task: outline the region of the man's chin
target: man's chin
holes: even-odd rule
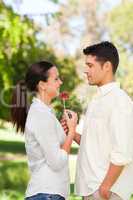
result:
[[[88,84],[92,86],[97,85],[95,83],[88,81]]]

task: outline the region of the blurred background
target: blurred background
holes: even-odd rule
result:
[[[116,80],[120,83],[122,88],[126,90],[131,97],[133,97],[133,58],[132,54],[133,50],[133,0],[0,0],[0,200],[20,200],[24,199],[24,194],[29,176],[24,144],[24,137],[20,135],[15,135],[15,130],[10,123],[10,104],[11,96],[14,86],[19,80],[23,79],[28,66],[37,61],[42,60],[48,60],[57,66],[64,84],[60,91],[68,91],[70,97],[65,106],[74,110],[79,114],[79,125],[77,129],[82,132],[82,123],[87,104],[95,94],[96,88],[88,86],[84,73],[84,57],[82,53],[83,48],[91,44],[106,40],[112,41],[118,48],[120,55],[120,65],[117,73]],[[74,195],[74,183],[76,159],[78,148],[74,143],[70,157],[71,184],[70,189],[70,195],[69,200],[82,200]],[[60,120],[62,114],[63,106],[62,102],[57,98],[53,103],[57,116]]]

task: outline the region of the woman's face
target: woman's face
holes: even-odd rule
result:
[[[59,95],[60,89],[60,85],[61,87],[62,82],[59,77],[59,73],[57,68],[54,66],[53,67],[49,69],[48,73],[49,75],[48,79],[46,83],[47,83],[46,88],[47,95],[52,99],[53,98]]]

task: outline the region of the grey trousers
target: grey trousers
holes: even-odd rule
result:
[[[84,197],[83,200],[105,200],[101,198],[98,191],[97,190],[94,194]],[[118,194],[112,193],[110,199],[108,200],[122,200],[122,198],[117,195]]]

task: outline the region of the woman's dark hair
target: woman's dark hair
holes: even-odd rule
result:
[[[114,45],[113,43],[106,41],[103,42],[89,46],[84,49],[83,48],[83,52],[85,55],[89,55],[96,56],[98,61],[100,61],[104,63],[104,62],[109,61],[111,62],[112,66],[113,73],[115,74],[116,71],[119,63],[119,55],[117,49]]]
[[[22,80],[18,82],[13,92],[11,103],[11,120],[14,126],[16,126],[16,128],[17,132],[21,131],[23,133],[25,128],[25,124],[27,116],[29,102],[28,104],[28,91],[33,92],[37,92],[37,86],[40,80],[41,81],[47,81],[49,75],[48,72],[50,68],[54,66],[53,64],[46,61],[42,61],[32,65],[28,70],[26,74],[25,80]]]

